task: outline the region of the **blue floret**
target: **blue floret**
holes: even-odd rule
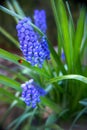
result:
[[[21,85],[22,89],[22,97],[27,106],[33,105],[31,106],[34,108],[35,108],[38,102],[39,104],[40,100],[40,96],[45,96],[46,94],[45,90],[35,83],[33,79],[30,80]]]

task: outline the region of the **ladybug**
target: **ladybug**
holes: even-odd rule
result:
[[[21,64],[24,62],[22,61],[24,60],[20,59],[17,61]]]

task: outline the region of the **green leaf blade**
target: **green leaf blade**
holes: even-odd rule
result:
[[[73,50],[72,39],[70,37],[69,27],[69,23],[66,11],[64,4],[62,0],[59,0],[57,3],[57,12],[59,13],[57,13],[59,16],[59,22],[61,23],[59,28],[61,29],[60,32],[62,33],[63,41],[62,45],[64,50],[67,63],[68,67],[69,73],[72,72],[73,62]]]
[[[84,23],[86,16],[86,12],[84,8],[82,8],[80,12],[80,16],[79,17],[77,26],[75,36],[74,47],[74,51],[75,57],[74,55],[75,61],[77,61],[77,59],[79,55],[82,41],[84,33],[84,29],[85,21]],[[75,62],[75,63],[76,63],[77,62]]]
[[[0,75],[0,83],[10,87],[16,89],[16,90],[21,92],[21,90],[22,90],[20,86],[21,86],[20,83],[12,79],[7,77],[8,76]]]
[[[52,83],[57,82],[63,80],[74,79],[82,82],[87,84],[87,77],[85,77],[81,75],[77,75],[71,74],[73,75],[66,75],[57,77],[49,80],[48,83]]]

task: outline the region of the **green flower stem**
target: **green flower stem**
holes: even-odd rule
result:
[[[23,17],[10,10],[0,5],[0,10],[10,15],[19,19],[23,19]]]
[[[1,33],[6,37],[12,42],[19,48],[19,43],[15,40],[16,39],[12,37],[6,30],[1,27],[0,28],[0,33]]]
[[[18,0],[12,0],[12,3],[14,7],[18,14],[19,14],[24,17],[25,17],[25,15],[18,2],[16,1]]]
[[[9,1],[10,0],[7,0],[6,3],[8,8],[14,12],[15,12],[14,8],[13,7]],[[18,21],[18,20],[15,16],[14,18],[17,23]]]

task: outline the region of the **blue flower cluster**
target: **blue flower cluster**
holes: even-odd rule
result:
[[[50,53],[49,49],[48,44],[45,38],[40,36],[39,34],[39,38],[37,33],[30,24],[31,20],[30,18],[25,17],[23,20],[19,21],[16,27],[18,34],[18,38],[20,43],[20,47],[26,60],[33,66],[37,66],[41,68],[44,62],[44,60],[49,60],[50,58]],[[35,17],[34,15],[35,21],[35,23],[45,34],[46,30],[46,26],[45,19],[43,20],[41,21],[41,16],[39,17],[40,16],[36,14],[38,14],[38,10],[35,11]],[[45,16],[44,11],[41,11],[41,15],[42,13],[44,17]],[[40,15],[40,12],[39,13]],[[43,16],[42,18],[43,19]]]
[[[21,85],[23,91],[22,92],[22,97],[27,106],[33,105],[31,106],[34,108],[35,108],[38,102],[39,104],[40,100],[40,96],[44,96],[46,94],[45,90],[35,83],[33,79],[30,80]]]
[[[34,13],[34,22],[37,27],[45,34],[46,34],[47,27],[46,22],[46,15],[44,10],[38,11],[40,10],[35,10]]]

